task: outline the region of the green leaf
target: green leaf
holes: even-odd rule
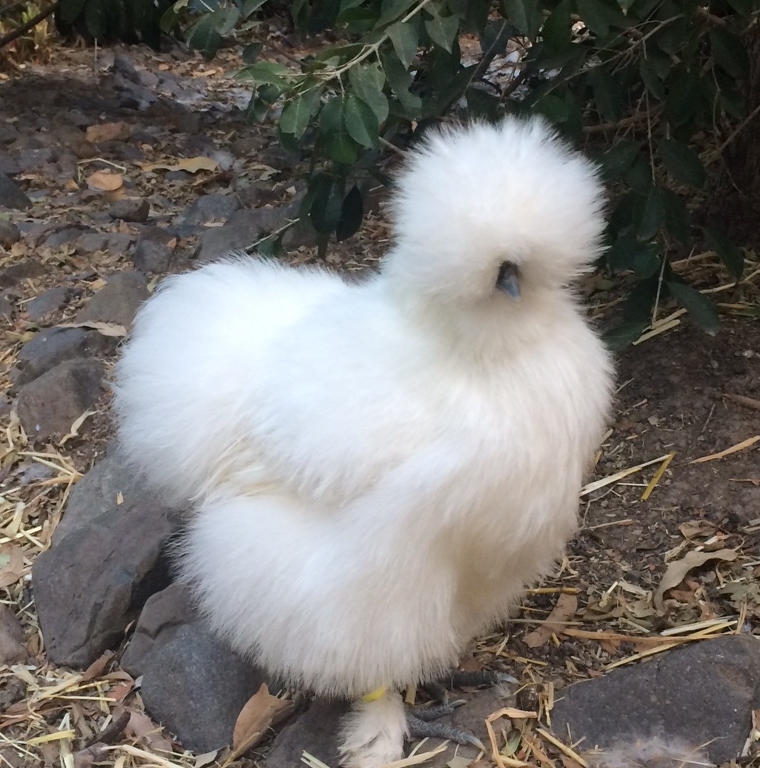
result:
[[[664,218],[667,231],[678,241],[682,243],[686,243],[690,237],[691,231],[690,216],[689,211],[682,199],[675,193],[671,190],[667,189],[662,190],[664,210]]]
[[[300,139],[307,127],[310,119],[318,110],[323,87],[310,89],[298,96],[286,106],[281,115],[279,122],[279,127],[282,132],[293,135],[296,140]]]
[[[686,145],[674,139],[662,139],[657,143],[658,153],[668,173],[677,181],[699,188],[704,185],[706,178],[706,171],[698,155]]]
[[[623,324],[617,327],[604,332],[602,339],[610,351],[615,352],[621,351],[637,340],[648,325],[647,321],[636,321]]]
[[[72,23],[77,20],[80,16],[84,7],[86,0],[61,0],[59,10],[61,20],[67,23]]]
[[[263,49],[263,44],[259,43],[251,43],[244,48],[242,54],[242,60],[245,65],[253,65]]]
[[[243,68],[234,75],[235,79],[243,81],[253,81],[260,84],[267,84],[274,85],[284,91],[288,86],[288,82],[281,76],[289,73],[289,69],[283,65],[276,62],[262,61]]]
[[[603,3],[598,0],[577,0],[578,14],[585,25],[597,36],[603,38],[607,36],[609,32],[609,15]]]
[[[350,68],[349,73],[349,80],[356,96],[371,108],[377,119],[378,124],[382,125],[388,117],[389,109],[388,100],[383,91],[385,76],[379,64],[366,65],[361,63]]]
[[[735,280],[741,279],[744,271],[744,257],[741,250],[724,235],[717,231],[703,226],[703,231],[709,244],[723,262]]]
[[[503,14],[516,29],[523,35],[530,38],[534,38],[541,26],[543,21],[543,15],[541,5],[537,0],[502,0],[503,4]]]
[[[357,160],[359,148],[348,134],[345,125],[343,105],[343,100],[341,96],[336,96],[324,105],[320,113],[319,130],[324,137],[325,148],[328,155],[333,161],[340,164],[351,165]]]
[[[572,33],[571,4],[570,0],[561,0],[546,18],[541,29],[541,33],[547,52],[555,54],[565,50],[569,47],[572,41]]]
[[[442,17],[434,14],[433,18],[425,21],[425,27],[432,41],[444,49],[451,54],[453,42],[457,35],[459,28],[459,19],[454,16]]]
[[[308,195],[310,202],[308,214],[314,228],[320,233],[329,234],[335,230],[340,218],[343,200],[343,185],[342,180],[322,173],[312,177],[309,188]]]
[[[379,135],[379,127],[377,119],[371,108],[352,93],[345,98],[344,111],[345,126],[352,139],[362,146],[370,148],[376,145]]]
[[[749,73],[749,60],[745,45],[740,38],[724,28],[718,27],[712,27],[708,33],[716,63],[727,73],[736,79],[744,79]]]
[[[378,29],[393,21],[406,12],[414,5],[415,0],[383,0],[381,7],[380,17],[377,22],[374,28]]]
[[[641,279],[650,277],[658,272],[661,263],[657,245],[650,243],[643,243],[630,236],[622,236],[616,240],[607,252],[607,259],[611,272],[617,272],[623,270],[631,270]]]
[[[666,101],[666,113],[670,121],[677,126],[683,124],[696,112],[699,107],[703,90],[702,84],[698,75],[688,71],[679,71],[673,77],[668,79],[668,91]]]
[[[360,227],[363,217],[363,202],[361,192],[355,183],[343,200],[340,217],[336,227],[336,236],[339,241],[346,239],[356,233]]]
[[[592,89],[597,107],[603,118],[611,122],[619,118],[622,110],[621,85],[605,68],[597,65],[591,72],[588,78]]]
[[[409,120],[414,120],[420,117],[422,109],[421,99],[409,90],[412,78],[397,58],[389,53],[382,56],[383,69],[390,87],[404,111],[405,117]]]
[[[245,20],[262,7],[268,0],[245,0],[242,11],[242,15]]]
[[[639,64],[639,71],[642,79],[648,90],[656,99],[661,100],[665,98],[665,91],[664,84],[657,74],[656,70],[652,63],[650,58],[645,58],[641,57]]]
[[[414,25],[408,22],[398,22],[388,28],[386,31],[392,43],[398,57],[405,69],[408,69],[417,54],[418,44],[418,36],[417,31]]]
[[[681,282],[674,280],[668,280],[667,285],[674,298],[691,314],[710,335],[715,335],[719,328],[719,319],[717,311],[711,302],[700,292]]]
[[[651,187],[647,196],[640,199],[635,208],[634,217],[637,227],[637,233],[639,238],[644,241],[649,240],[657,234],[660,228],[663,217],[663,207],[661,191],[658,187]]]
[[[641,143],[625,140],[621,140],[606,151],[599,159],[604,173],[607,178],[614,179],[620,177],[624,172],[628,170],[639,155],[641,148]]]

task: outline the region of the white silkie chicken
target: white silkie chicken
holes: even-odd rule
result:
[[[495,126],[480,124],[436,132],[412,152],[395,190],[396,241],[377,276],[357,285],[319,268],[292,269],[272,261],[236,257],[166,281],[141,311],[117,372],[115,401],[123,448],[152,484],[174,500],[193,499],[198,509],[187,534],[181,566],[211,624],[232,646],[300,687],[356,700],[340,735],[343,762],[351,768],[376,768],[401,757],[407,728],[400,690],[412,683],[433,679],[452,667],[471,638],[505,616],[525,585],[548,571],[574,531],[581,478],[601,436],[610,403],[611,362],[569,285],[600,253],[602,190],[594,165],[567,147],[543,121],[508,119]]]

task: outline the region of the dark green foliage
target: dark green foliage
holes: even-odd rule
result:
[[[650,319],[655,303],[674,298],[712,332],[718,319],[704,296],[685,285],[669,266],[673,256],[686,254],[699,242],[715,250],[735,279],[742,275],[743,253],[720,233],[697,226],[691,205],[695,191],[706,189],[710,165],[705,160],[717,144],[716,129],[725,137],[747,114],[742,88],[750,70],[742,36],[760,10],[760,0],[718,0],[714,2],[641,0],[292,0],[288,5],[294,25],[304,35],[330,28],[336,43],[290,67],[267,61],[266,45],[254,44],[245,48],[241,79],[251,82],[250,120],[264,120],[276,104],[282,107],[277,127],[283,144],[311,159],[310,186],[302,211],[321,235],[323,246],[332,233],[344,238],[358,229],[363,209],[360,190],[388,145],[406,146],[415,133],[442,117],[496,119],[503,113],[541,113],[600,163],[612,194],[606,266],[614,272],[632,275],[635,282],[624,308],[624,324],[614,336],[618,343],[633,339]],[[188,41],[210,58],[231,30],[253,26],[266,0],[180,0],[167,18],[181,8],[192,17]],[[89,5],[105,10],[121,0],[62,0],[68,14],[87,14]],[[512,77],[497,76],[488,69],[496,59],[502,74],[512,66]],[[106,24],[94,13],[92,24]]]

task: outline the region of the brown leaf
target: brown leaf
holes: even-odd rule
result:
[[[189,158],[183,158],[172,164],[168,163],[152,163],[142,164],[141,167],[146,171],[151,171],[159,169],[172,171],[177,170],[183,170],[193,174],[202,170],[215,172],[218,168],[217,162],[210,158],[202,156]]]
[[[227,761],[235,760],[259,742],[270,727],[283,719],[292,712],[294,705],[293,701],[280,699],[270,694],[266,684],[262,684],[259,690],[245,705],[238,716],[233,733],[233,750]]]
[[[86,131],[86,140],[92,143],[96,143],[106,141],[124,141],[130,137],[130,129],[129,125],[123,122],[112,122],[93,125],[89,126]]]
[[[130,717],[125,729],[126,736],[136,738],[152,750],[161,753],[171,753],[173,749],[173,745],[170,739],[165,736],[160,726],[156,725],[147,715],[141,712],[128,710]]]
[[[107,650],[86,669],[82,676],[82,681],[87,682],[102,676],[105,670],[115,655],[115,652]]]
[[[17,545],[10,543],[0,545],[0,587],[8,587],[16,583],[23,575],[24,570],[23,551]]]
[[[737,557],[737,551],[729,549],[724,549],[714,552],[690,552],[682,559],[670,563],[653,598],[655,606],[658,610],[662,610],[664,593],[680,584],[689,571],[706,563],[711,560],[734,561]]]
[[[123,178],[121,174],[106,170],[93,172],[87,179],[87,184],[90,189],[109,192],[120,188],[123,184]]]
[[[551,638],[552,634],[561,630],[567,622],[571,620],[575,614],[577,609],[577,596],[569,594],[561,594],[558,599],[556,605],[544,623],[524,637],[524,642],[531,648],[536,648],[542,646]]]

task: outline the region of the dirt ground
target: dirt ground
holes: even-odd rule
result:
[[[475,655],[485,663],[499,662],[524,682],[519,702],[526,710],[544,702],[551,687],[601,674],[607,666],[637,657],[636,638],[680,627],[683,633],[760,632],[760,467],[754,438],[760,435],[760,322],[748,313],[758,302],[757,262],[751,260],[744,283],[732,287],[713,255],[699,254],[676,265],[686,279],[712,291],[722,313],[721,332],[711,338],[682,314],[677,324],[619,355],[617,409],[589,482],[598,484],[581,497],[581,527],[556,575],[527,596],[515,621],[501,633],[479,641]],[[19,243],[0,251],[0,269],[34,256],[47,267],[44,277],[27,279],[14,288],[14,319],[0,330],[0,386],[9,392],[8,374],[19,348],[41,328],[24,314],[25,303],[56,285],[75,285],[81,293],[68,306],[45,320],[44,328],[68,321],[111,272],[132,267],[128,255],[101,251],[87,255],[42,245],[45,234],[83,222],[106,232],[117,226],[103,215],[113,197],[87,188],[86,177],[97,168],[122,167],[128,192],[150,198],[156,225],[168,222],[201,193],[232,192],[241,173],[271,187],[274,202],[285,200],[305,169],[291,166],[275,167],[278,153],[271,125],[248,127],[230,107],[241,91],[225,76],[238,65],[232,51],[209,63],[179,50],[161,55],[135,48],[123,51],[67,50],[51,64],[30,65],[0,74],[0,133],[5,125],[29,139],[30,149],[61,132],[61,114],[75,109],[93,123],[127,120],[135,131],[148,122],[160,129],[140,145],[141,159],[115,155],[116,146],[77,160],[68,180],[40,166],[15,177],[35,202],[32,214],[12,213],[11,220],[29,225]],[[29,705],[25,716],[0,717],[0,762],[7,765],[75,765],[70,759],[88,731],[99,731],[111,716],[111,704],[49,697],[43,707],[38,693],[65,683],[70,672],[47,665],[29,586],[29,569],[36,554],[47,547],[70,485],[101,456],[112,434],[107,395],[81,432],[63,445],[28,443],[13,416],[11,393],[0,401],[0,544],[14,544],[23,550],[23,569],[0,590],[0,600],[21,618],[30,659],[26,672],[15,667],[0,668],[0,687],[23,680]],[[172,108],[170,96],[149,111],[127,110],[113,100],[109,69],[115,53],[123,53],[146,71],[171,71],[198,85],[188,112],[200,111],[200,131],[183,124],[188,115]],[[356,270],[375,264],[389,243],[389,230],[381,210],[369,216],[360,234],[330,251],[328,261],[334,268]],[[145,164],[203,155],[208,149],[201,139],[211,139],[222,149],[247,140],[252,151],[235,169],[196,173],[171,181],[164,172],[145,170]],[[655,606],[656,593],[668,568],[691,552],[733,551],[733,558],[713,560],[685,573]],[[578,598],[564,631],[549,632],[543,643],[527,637],[548,615],[563,592]],[[602,329],[612,323],[618,288],[595,289],[591,280],[588,289],[590,312]],[[126,765],[151,765],[149,742],[125,738],[113,752]],[[24,481],[24,474],[39,457],[56,465],[55,482]],[[178,242],[176,270],[191,267],[194,242]],[[78,731],[75,741],[41,739],[63,725]],[[179,751],[161,765],[196,765],[195,756]],[[287,258],[299,263],[316,261],[315,250],[303,247]],[[103,670],[98,689],[101,698],[117,684]],[[722,459],[714,455],[738,445],[738,450]],[[613,482],[608,479],[627,470],[635,470]],[[661,319],[678,309],[662,307]],[[139,694],[132,692],[132,705],[139,708]]]

